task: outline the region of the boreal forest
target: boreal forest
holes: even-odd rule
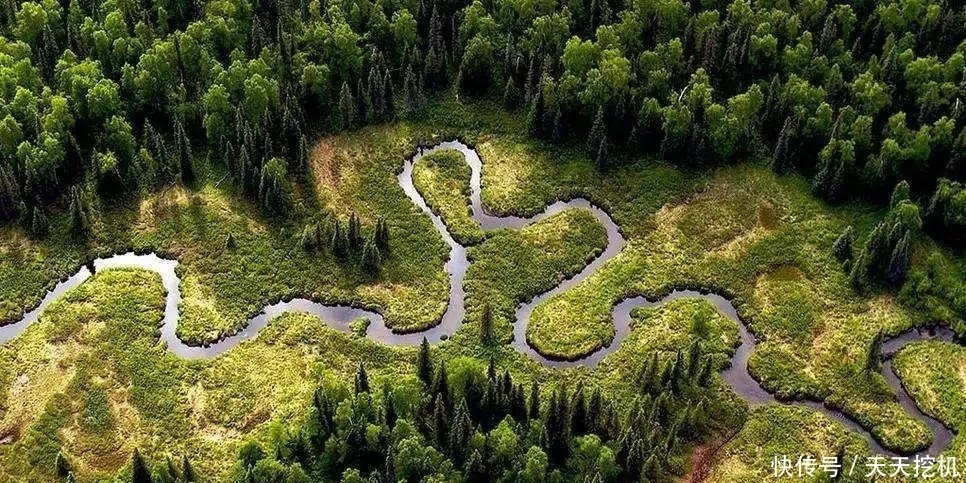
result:
[[[580,482],[933,481],[891,472],[845,471],[844,463],[874,457],[966,457],[966,93],[966,4],[952,0],[731,0],[0,0],[0,482],[211,483]],[[776,475],[774,462],[803,455],[843,462],[838,474]],[[944,474],[935,481],[966,481],[964,476]]]

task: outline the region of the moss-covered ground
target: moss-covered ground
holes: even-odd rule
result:
[[[457,136],[476,146],[483,160],[483,202],[496,214],[533,215],[554,199],[583,196],[609,211],[627,238],[627,248],[579,286],[537,307],[526,338],[545,352],[575,357],[610,342],[610,305],[628,295],[658,296],[677,286],[703,286],[730,295],[760,342],[749,366],[765,387],[783,396],[814,398],[843,409],[871,429],[889,448],[910,449],[924,446],[931,435],[899,407],[880,375],[861,371],[872,339],[880,329],[892,335],[923,321],[920,313],[905,309],[890,295],[857,295],[830,254],[831,243],[848,224],[863,237],[882,213],[862,206],[831,207],[813,199],[801,177],[779,177],[753,163],[696,174],[645,159],[603,174],[577,148],[540,146],[527,139],[521,116],[508,116],[497,108],[439,101],[419,119],[318,139],[290,215],[269,219],[225,182],[218,168],[203,168],[194,187],[175,186],[96,209],[90,239],[80,244],[67,235],[68,217],[54,212],[49,237],[34,240],[12,225],[0,229],[0,320],[12,320],[38,303],[44,289],[91,257],[134,249],[178,259],[184,299],[179,336],[199,343],[236,330],[266,303],[294,296],[379,308],[393,327],[415,329],[435,324],[447,305],[448,279],[442,268],[448,251],[429,221],[395,184],[399,166],[418,144]],[[141,446],[149,456],[197,454],[197,465],[219,481],[231,474],[231,456],[244,438],[272,439],[287,421],[303,418],[312,388],[328,380],[345,379],[361,360],[378,378],[411,379],[415,349],[387,347],[330,329],[313,317],[288,314],[268,325],[257,338],[210,362],[185,362],[156,344],[163,290],[155,275],[125,270],[102,273],[46,311],[40,322],[0,351],[0,436],[14,441],[0,446],[0,479],[50,481],[54,454],[64,450],[87,477],[124,471],[131,446]],[[694,313],[708,309],[704,302],[684,301],[634,312],[636,330],[595,370],[549,371],[508,346],[513,306],[553,287],[560,278],[573,274],[603,248],[603,228],[584,211],[572,210],[525,230],[494,232],[468,251],[473,263],[466,278],[468,323],[436,351],[454,364],[483,364],[489,356],[524,379],[569,383],[582,378],[619,396],[650,352],[672,353],[691,344]],[[810,410],[768,406],[753,411],[738,437],[726,445],[714,481],[759,481],[768,469],[758,456],[792,447],[861,446],[854,436]],[[368,232],[381,216],[390,226],[392,251],[378,276],[367,275],[356,262],[336,260],[327,250],[305,251],[298,244],[304,226],[346,218],[356,212]],[[421,168],[416,184],[456,234],[480,241],[460,203],[467,172],[460,163],[438,160]],[[958,392],[939,376],[954,369],[937,362],[909,385],[916,395],[940,394],[961,409]],[[734,342],[735,326],[721,316],[700,330],[723,363]],[[500,344],[481,345],[475,322],[485,301],[495,309]],[[734,397],[722,386],[722,405],[740,411]],[[737,428],[738,415],[721,425]],[[229,233],[235,240],[234,248],[225,247]]]

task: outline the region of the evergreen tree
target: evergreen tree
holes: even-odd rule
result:
[[[781,129],[772,157],[772,168],[774,172],[781,174],[789,172],[792,167],[792,155],[790,145],[792,134],[792,117],[787,117]]]
[[[182,465],[181,476],[183,481],[187,483],[200,483],[196,474],[187,456],[183,456]]]
[[[383,385],[383,405],[385,409],[385,420],[386,424],[389,428],[393,428],[398,420],[398,414],[396,410],[395,397],[388,382]]]
[[[545,423],[545,437],[547,452],[550,461],[558,464],[564,462],[569,455],[569,445],[568,443],[570,434],[569,421],[565,391],[558,389],[552,398],[546,418]]]
[[[370,387],[367,373],[364,366],[360,361],[355,378],[355,393],[357,394],[370,392]]]
[[[378,273],[380,269],[382,261],[379,249],[374,240],[369,240],[364,246],[362,251],[361,260],[362,266],[369,274],[374,275]]]
[[[579,383],[575,392],[572,398],[570,414],[570,424],[571,430],[574,435],[582,435],[588,433],[587,420],[587,407],[584,393],[583,384]]]
[[[419,378],[427,388],[431,386],[432,380],[433,370],[431,358],[430,347],[427,339],[424,337],[420,346],[417,362],[417,373]]]
[[[70,196],[71,230],[72,234],[78,237],[86,237],[89,230],[88,214],[86,204],[82,193],[78,186],[71,187]]]
[[[483,457],[478,450],[474,449],[473,452],[467,460],[464,471],[467,483],[489,483],[493,481]]]
[[[384,218],[380,218],[377,222],[376,227],[375,239],[376,245],[381,254],[385,255],[389,253],[390,246],[389,237],[389,231],[388,224]]]
[[[361,231],[361,221],[355,212],[351,212],[348,224],[348,232],[347,234],[350,250],[355,252],[363,247],[363,237]]]
[[[58,451],[58,452],[55,458],[55,471],[58,477],[62,478],[66,478],[70,475],[72,471],[72,467],[69,461],[62,451]]]
[[[349,88],[347,83],[343,83],[340,93],[338,108],[339,117],[338,124],[338,128],[343,129],[350,129],[354,127],[355,123],[357,107],[356,102]]]
[[[449,439],[450,430],[449,429],[449,422],[445,403],[442,396],[438,396],[435,398],[433,414],[433,426],[434,444],[441,450],[446,451]]]
[[[546,110],[542,90],[538,88],[532,97],[527,117],[527,122],[530,134],[535,137],[542,137],[546,134],[544,128],[543,122]]]
[[[602,394],[599,387],[596,387],[587,406],[586,421],[584,427],[590,432],[599,434],[603,430],[601,423],[604,411]]]
[[[147,467],[138,449],[135,447],[132,457],[132,483],[152,483],[152,478],[151,473]]]
[[[457,464],[462,463],[465,455],[465,451],[468,445],[474,430],[465,399],[461,399],[459,403],[457,404],[449,434],[449,438],[447,448],[451,457],[453,457]]]
[[[891,255],[888,266],[886,276],[888,282],[894,285],[900,285],[905,279],[908,267],[910,240],[910,232],[907,230],[895,247]]]
[[[446,405],[446,407],[452,407],[452,395],[449,386],[449,380],[445,363],[441,364],[437,373],[433,384],[432,393],[437,396],[442,398],[442,400]]]
[[[337,219],[333,225],[332,243],[331,243],[333,254],[338,257],[343,258],[349,254],[349,241],[345,231],[342,226],[342,223]]]
[[[181,181],[187,184],[194,182],[195,176],[190,141],[186,133],[182,122],[180,118],[175,120],[174,129]]]
[[[838,261],[843,262],[847,260],[851,260],[853,256],[853,246],[855,238],[853,227],[850,225],[845,230],[836,240],[833,246],[833,254]]]

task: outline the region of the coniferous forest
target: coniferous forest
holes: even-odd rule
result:
[[[937,450],[964,457],[966,332],[966,4],[953,0],[295,0],[0,0],[0,481],[177,483],[426,482],[718,482],[766,480],[773,456],[921,455],[946,433],[953,442]],[[909,481],[855,475],[833,481]],[[108,260],[122,254],[137,259],[133,267]],[[553,202],[571,204],[543,215]]]

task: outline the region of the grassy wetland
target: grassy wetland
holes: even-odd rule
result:
[[[55,233],[43,241],[31,240],[13,227],[4,229],[0,268],[7,320],[36,305],[44,288],[92,256],[125,250],[154,251],[178,260],[183,296],[178,335],[186,341],[205,342],[234,331],[265,303],[294,296],[380,308],[393,328],[416,329],[434,324],[447,304],[446,249],[426,218],[408,202],[394,181],[398,166],[417,144],[457,136],[473,143],[483,159],[483,200],[492,213],[528,215],[555,199],[583,196],[608,209],[626,237],[625,249],[574,289],[538,305],[526,330],[527,342],[553,355],[581,356],[609,343],[614,331],[609,312],[614,302],[635,294],[656,298],[675,287],[702,287],[728,294],[759,341],[747,368],[766,389],[783,397],[822,400],[866,426],[886,448],[915,450],[929,443],[928,429],[903,411],[879,374],[862,371],[868,345],[878,331],[893,335],[924,321],[889,294],[856,294],[828,250],[846,224],[865,232],[879,212],[873,209],[835,209],[811,198],[801,180],[751,165],[721,168],[699,176],[644,159],[630,169],[601,174],[576,152],[533,145],[479,111],[445,101],[422,120],[366,128],[354,133],[322,138],[313,146],[310,175],[299,187],[299,210],[283,219],[266,219],[222,184],[215,169],[189,188],[171,187],[99,213],[89,242],[79,245]],[[84,482],[126,474],[134,447],[154,460],[196,454],[194,466],[214,481],[228,481],[244,471],[233,458],[247,441],[275,445],[294,424],[309,417],[312,392],[319,386],[337,387],[363,363],[374,380],[415,387],[416,347],[390,347],[329,328],[313,316],[286,313],[253,338],[212,361],[182,361],[156,342],[164,291],[154,273],[109,269],[52,304],[25,333],[0,347],[0,379],[8,389],[0,405],[0,432],[9,442],[0,447],[0,470],[6,478],[51,481],[56,455],[65,455]],[[736,326],[705,303],[686,299],[632,312],[631,335],[595,369],[548,370],[509,347],[514,308],[579,270],[605,246],[603,228],[588,213],[574,208],[521,229],[483,233],[467,214],[465,163],[445,151],[418,165],[414,179],[429,204],[468,245],[471,264],[465,280],[467,323],[434,350],[453,367],[484,367],[489,358],[521,380],[552,386],[585,384],[613,395],[630,394],[644,364],[653,353],[666,362],[699,341],[719,370],[736,346]],[[863,439],[827,417],[805,408],[770,405],[749,409],[715,376],[713,408],[725,418],[712,426],[718,439],[733,434],[715,456],[709,481],[754,481],[769,470],[763,455],[779,452],[869,452]],[[905,384],[927,413],[956,428],[959,347],[921,342],[901,352],[894,363]],[[298,237],[305,226],[345,219],[355,213],[366,231],[383,218],[393,234],[390,253],[375,276],[322,250],[305,250]],[[479,325],[484,305],[492,311],[496,342],[481,341]],[[682,475],[692,464],[686,444],[668,460],[671,471]],[[958,437],[947,451],[960,454]]]

